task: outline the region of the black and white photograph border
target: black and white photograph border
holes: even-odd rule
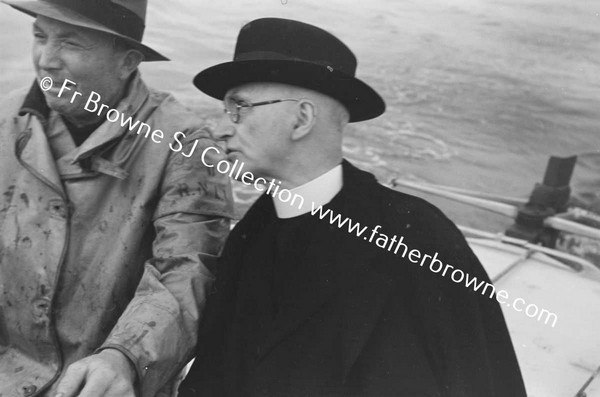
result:
[[[172,61],[142,63],[140,73],[151,87],[172,93],[180,102],[203,117],[208,126],[214,127],[223,115],[222,104],[195,89],[191,81],[198,71],[231,60],[240,27],[255,19],[265,17],[289,18],[312,24],[337,36],[352,49],[358,60],[357,76],[378,91],[387,104],[386,112],[379,118],[347,126],[343,142],[344,158],[375,175],[380,183],[402,192],[422,197],[442,210],[460,228],[491,279],[511,336],[529,397],[600,397],[600,113],[600,3],[586,0],[372,0],[231,0],[227,1],[149,0],[144,41]],[[31,84],[35,75],[31,60],[32,18],[0,4],[0,91],[3,95]],[[261,192],[252,186],[234,180],[235,217],[239,220]],[[424,271],[437,273],[433,253],[412,254],[409,248],[406,256]],[[447,268],[442,272],[461,288],[473,288],[468,274],[456,274]],[[376,230],[372,224],[367,233],[379,247],[377,233],[398,234],[393,230]],[[399,251],[386,241],[381,248]]]

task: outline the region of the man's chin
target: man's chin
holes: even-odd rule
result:
[[[237,161],[238,164],[244,163],[244,168],[248,167],[248,162],[244,155],[241,152],[237,151],[228,151],[226,154],[226,159],[231,163],[233,163]]]
[[[237,180],[240,180],[244,174],[248,172],[251,173],[253,178],[256,178],[260,176],[255,174],[254,168],[251,162],[249,163],[248,161],[242,153],[235,151],[228,153],[226,159],[231,165],[235,172],[233,173],[232,177]]]
[[[68,118],[76,118],[81,117],[82,111],[87,112],[83,110],[83,104],[78,104],[76,100],[74,103],[70,103],[68,99],[60,98],[50,92],[47,93],[44,93],[46,98],[46,102],[49,108],[64,116]],[[89,117],[89,113],[87,116]]]

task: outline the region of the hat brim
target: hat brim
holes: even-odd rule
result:
[[[119,37],[125,41],[134,49],[142,53],[144,57],[144,61],[168,61],[169,59],[151,48],[133,39],[119,33],[66,7],[55,4],[42,1],[14,1],[0,0],[4,3],[9,5],[14,8],[31,16],[36,17],[40,15],[73,25],[82,27],[106,33]]]
[[[350,114],[350,122],[357,122],[374,118],[385,112],[385,103],[376,91],[360,80],[329,67],[301,61],[283,60],[246,60],[223,63],[206,69],[196,75],[193,81],[195,86],[207,95],[222,101],[228,90],[244,84],[258,82],[272,82],[293,85],[313,90],[334,98],[344,105]]]

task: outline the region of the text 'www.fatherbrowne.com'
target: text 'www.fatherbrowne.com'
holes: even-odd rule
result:
[[[379,248],[398,254],[403,258],[408,258],[409,261],[422,267],[428,266],[430,271],[434,273],[441,273],[442,277],[449,276],[452,281],[458,284],[464,284],[464,286],[484,295],[489,292],[489,299],[494,298],[501,304],[511,307],[517,312],[521,312],[531,318],[536,318],[538,322],[543,320],[546,326],[550,322],[553,328],[558,320],[557,315],[543,308],[541,310],[536,304],[527,304],[523,298],[516,298],[509,302],[509,293],[504,290],[496,290],[495,286],[483,280],[479,280],[468,273],[449,264],[444,264],[438,257],[437,251],[433,255],[423,254],[418,249],[411,249],[404,242],[404,237],[394,235],[390,238],[385,234],[380,232],[381,226],[377,225],[370,230],[370,234],[366,233],[369,228],[347,217],[345,218],[329,209],[325,209],[321,206],[315,208],[314,202],[312,205],[311,214],[334,225],[343,230],[362,238],[370,243],[374,242]]]

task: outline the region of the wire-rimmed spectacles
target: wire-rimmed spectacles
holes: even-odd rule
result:
[[[282,102],[289,101],[301,101],[298,99],[286,98],[288,99],[280,99],[264,101],[252,103],[248,103],[243,101],[228,100],[225,104],[224,113],[228,114],[232,122],[236,124],[240,121],[240,112],[242,108],[249,108]]]

